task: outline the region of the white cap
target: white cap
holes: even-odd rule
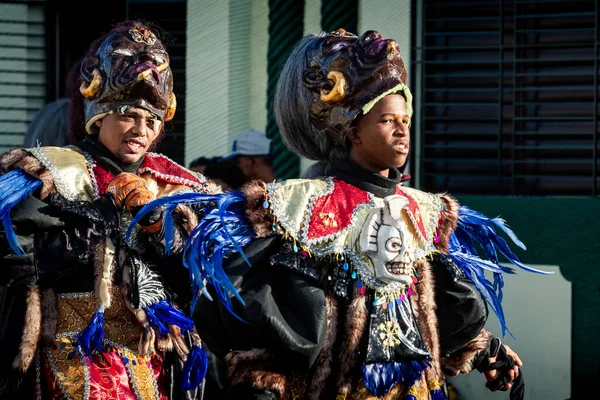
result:
[[[271,155],[271,140],[263,133],[259,131],[251,129],[246,131],[241,134],[234,140],[232,148],[232,153],[226,157],[227,159],[242,155],[249,156],[256,156]]]

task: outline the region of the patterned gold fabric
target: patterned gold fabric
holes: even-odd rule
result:
[[[86,327],[96,309],[95,299],[90,292],[62,294],[57,295],[58,320],[54,346],[46,348],[44,355],[46,361],[45,365],[51,369],[51,389],[57,399],[64,393],[72,399],[86,399],[101,395],[103,399],[138,400],[165,398],[157,382],[157,378],[162,370],[162,357],[154,351],[144,357],[140,356],[136,350],[142,333],[141,327],[127,308],[122,294],[117,289],[113,294],[113,302],[110,308],[106,309],[104,314],[105,350],[103,354],[93,354],[91,361],[74,348],[77,333]]]

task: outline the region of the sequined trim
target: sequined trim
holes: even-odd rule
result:
[[[42,399],[41,386],[41,366],[39,350],[36,352],[35,359],[35,377],[36,375],[35,382],[36,398],[37,400],[41,400]]]
[[[331,253],[337,253],[341,252],[343,245],[343,241],[335,242],[342,237],[355,227],[357,220],[359,211],[366,207],[372,207],[375,205],[373,201],[373,195],[369,193],[369,202],[361,203],[353,209],[351,219],[347,226],[337,232],[311,239],[308,238],[310,221],[314,211],[314,206],[317,199],[331,194],[335,188],[335,184],[332,177],[325,178],[326,186],[324,190],[316,191],[308,198],[307,205],[307,209],[302,218],[299,232],[295,232],[296,230],[292,221],[287,218],[286,209],[286,205],[283,200],[272,194],[277,191],[277,183],[266,183],[266,188],[268,196],[271,200],[271,204],[278,222],[287,233],[295,237],[301,245],[318,255],[324,256]],[[327,242],[334,242],[333,250],[323,251],[320,245]]]
[[[45,350],[49,366],[50,366],[55,381],[61,391],[63,396],[66,400],[70,400],[71,398],[68,393],[67,388],[63,384],[62,379],[60,379],[60,373],[57,367],[54,359],[50,349],[46,348]],[[84,399],[89,399],[89,371],[87,371],[88,375],[84,380]],[[83,359],[83,368],[86,369],[85,362]]]
[[[99,191],[96,179],[94,172],[94,167],[95,169],[96,165],[95,161],[91,155],[90,153],[84,152],[84,155],[87,161],[86,166],[91,179],[93,190],[93,195],[95,199],[99,198]]]
[[[94,292],[80,292],[78,293],[60,293],[56,295],[57,299],[75,299],[79,298],[80,299],[85,298],[89,298],[94,296]]]
[[[119,354],[126,367],[133,390],[138,400],[146,400],[150,398],[160,399],[158,385],[153,371],[150,365],[141,365],[139,361],[137,353],[125,346],[107,339],[105,339],[103,344],[109,345],[120,350]],[[152,383],[151,387],[146,386],[140,387],[140,383],[147,383],[148,374]]]
[[[382,293],[399,292],[404,292],[410,286],[399,282],[393,282],[387,283],[376,279],[373,271],[368,266],[372,265],[371,260],[364,260],[365,256],[361,254],[357,254],[352,248],[344,247],[342,253],[350,262],[352,266],[366,286]],[[323,251],[333,253],[335,249],[328,247],[324,247]]]
[[[51,174],[54,180],[54,184],[59,191],[63,196],[69,200],[75,200],[76,196],[74,192],[72,192],[66,183],[62,180],[61,175],[56,167],[48,158],[44,153],[40,146],[29,149],[34,155]]]
[[[94,292],[72,292],[70,293],[60,293],[56,294],[56,298],[59,299],[63,300],[68,299],[78,299],[89,298],[94,296]],[[114,285],[116,286],[113,286],[113,291],[120,291],[120,287],[118,285]]]
[[[433,248],[434,234],[439,222],[439,212],[443,202],[441,196],[427,193],[404,187],[399,187],[402,192],[414,199],[417,203],[422,215],[424,210],[426,211],[428,220],[423,222],[426,232],[426,236],[425,238],[417,228],[415,230],[425,245],[420,254],[421,257],[427,255],[431,250]],[[413,214],[409,212],[408,215],[416,228],[418,225]]]

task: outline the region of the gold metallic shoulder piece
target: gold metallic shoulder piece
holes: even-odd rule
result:
[[[400,189],[415,200],[419,207],[420,212],[424,229],[426,234],[426,238],[432,243],[439,220],[442,203],[440,196],[412,188],[408,187],[400,186]]]
[[[57,190],[61,195],[70,200],[90,201],[94,200],[94,189],[88,169],[88,163],[84,154],[77,148],[73,146],[63,147],[37,147],[26,149],[46,167],[52,176]]]

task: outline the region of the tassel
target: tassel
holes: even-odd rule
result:
[[[96,351],[103,352],[104,350],[103,344],[104,336],[104,306],[100,305],[97,309],[87,327],[82,330],[79,334],[75,346],[76,350],[78,347],[87,357],[91,359],[91,354]]]
[[[194,345],[188,355],[182,369],[181,384],[182,390],[195,390],[200,384],[203,381],[207,371],[208,360],[205,352],[199,345]]]
[[[43,184],[39,179],[35,178],[19,169],[15,169],[5,174],[0,176],[0,218],[4,227],[6,238],[12,250],[18,255],[24,255],[23,249],[18,242],[16,234],[13,228],[10,215],[13,208],[41,185]]]
[[[430,391],[430,396],[431,400],[447,400],[447,399],[441,390],[440,384],[438,380],[432,380],[427,382],[428,387]]]
[[[527,272],[543,274],[554,274],[553,270],[549,272],[532,268],[520,262],[519,258],[513,253],[505,240],[496,232],[496,228],[500,228],[519,248],[526,249],[525,245],[518,239],[516,235],[501,218],[489,218],[484,215],[465,206],[461,206],[459,210],[459,218],[457,227],[450,237],[449,244],[449,256],[463,271],[471,280],[499,319],[503,337],[508,333],[512,335],[506,324],[502,306],[504,280],[503,273],[514,274],[516,269],[499,264],[498,251],[513,265]],[[479,244],[485,253],[487,260],[480,258],[475,247],[475,243]],[[486,270],[493,273],[493,283],[485,275]]]
[[[364,365],[362,367],[365,387],[375,396],[381,397],[387,394],[397,383],[402,382],[411,387],[416,381],[420,379],[423,372],[426,368],[430,367],[430,363],[426,360],[418,361],[414,360],[407,362],[399,362],[379,363]]]
[[[166,300],[161,300],[160,302],[154,303],[147,307],[143,308],[151,324],[163,335],[169,334],[169,330],[168,325],[176,325],[183,331],[194,330],[194,323],[191,319],[186,317],[182,311],[172,306],[171,303]]]
[[[208,205],[213,203],[217,207],[206,208],[206,214],[189,235],[184,251],[184,266],[189,269],[192,284],[193,296],[191,307],[192,314],[201,293],[211,300],[212,298],[204,285],[205,281],[213,286],[218,297],[228,311],[237,317],[232,308],[231,294],[244,304],[243,300],[223,269],[222,265],[224,258],[233,252],[239,252],[249,265],[250,264],[242,249],[255,238],[255,234],[247,219],[245,212],[246,198],[242,192],[232,191],[222,194],[183,193],[157,199],[142,208],[131,222],[126,234],[127,241],[134,227],[144,215],[159,207],[165,207],[163,214],[165,230],[165,243],[171,243],[173,233],[172,222],[172,214],[176,206],[181,203],[186,203]]]
[[[444,395],[441,390],[437,389],[433,390],[431,390],[430,393],[431,400],[447,400],[447,399]]]

